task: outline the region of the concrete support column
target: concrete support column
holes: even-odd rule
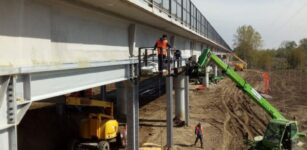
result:
[[[171,148],[173,144],[173,92],[172,94],[173,88],[173,78],[170,73],[171,71],[171,65],[170,61],[168,61],[167,69],[168,71],[168,76],[166,78],[166,83],[167,105],[167,145],[168,149],[172,149]],[[168,60],[171,60],[170,59],[170,51],[168,51]]]
[[[185,79],[184,75],[178,75],[175,79],[175,115],[178,119],[183,120],[185,120]]]
[[[120,82],[116,83],[116,92],[117,96],[116,105],[116,111],[117,111],[116,113],[119,119],[126,119],[127,111],[127,102],[129,98],[128,99],[129,88],[128,86],[129,82],[127,81],[122,81],[124,82]]]
[[[130,90],[129,93],[127,107],[127,149],[130,150],[138,150],[139,148],[138,140],[139,130],[139,81],[137,80],[132,80],[128,82],[128,86]]]
[[[13,125],[15,126],[10,127],[8,131],[9,131],[9,150],[17,150],[18,148],[17,132],[17,125]]]
[[[104,85],[100,87],[100,92],[101,98],[102,100],[106,100],[107,99],[106,96],[106,85]]]
[[[189,125],[189,77],[187,74],[184,78],[184,95],[185,99],[184,97],[185,101],[185,122],[188,127]]]
[[[167,102],[167,147],[170,148],[172,147],[173,143],[173,93],[172,95],[173,87],[173,78],[172,76],[168,76],[167,78],[166,76],[166,86]]]
[[[208,87],[209,87],[209,67],[206,67],[206,69],[205,73],[206,71],[205,76],[205,86]]]
[[[218,75],[218,69],[217,65],[214,65],[214,76],[217,77]]]
[[[61,103],[57,103],[56,106],[56,110],[58,116],[59,114],[61,117],[64,113],[64,109],[65,105]]]

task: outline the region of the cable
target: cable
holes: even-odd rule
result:
[[[307,2],[303,5],[301,6],[303,7],[301,7],[293,14],[287,19],[286,18],[286,22],[281,24],[282,25],[279,30],[280,31],[282,31],[284,27],[286,27],[293,18],[294,20],[295,16],[296,16],[307,6]]]

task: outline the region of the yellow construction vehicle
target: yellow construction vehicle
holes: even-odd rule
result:
[[[231,53],[232,56],[236,58],[236,59],[240,61],[241,62],[238,62],[234,63],[234,70],[237,71],[244,71],[244,69],[247,69],[247,62],[246,62],[239,57],[234,53]]]
[[[235,71],[244,71],[244,64],[240,63],[235,63],[234,68]]]
[[[77,97],[71,97],[67,96],[66,99],[66,105],[75,106],[95,108],[93,112],[89,111],[88,116],[80,121],[80,134],[78,138],[73,140],[70,144],[69,149],[74,150],[86,150],[91,149],[106,150],[110,150],[110,142],[120,142],[119,129],[119,123],[114,119],[113,114],[113,103],[100,100],[96,100],[87,98]]]

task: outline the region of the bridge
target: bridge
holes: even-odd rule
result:
[[[157,39],[163,34],[167,34],[173,47],[182,51],[182,57],[186,59],[194,55],[199,56],[203,48],[210,48],[221,56],[226,56],[231,49],[206,18],[190,0],[1,0],[0,5],[0,48],[1,52],[0,59],[0,142],[3,150],[18,150],[17,127],[33,102],[41,101],[54,97],[74,92],[101,86],[113,83],[117,83],[120,90],[125,93],[124,96],[118,96],[118,103],[127,109],[126,113],[128,128],[128,150],[138,150],[138,97],[139,73],[138,49],[142,47],[152,47]],[[168,138],[168,146],[172,146],[171,115],[172,110],[171,106],[172,94],[168,94],[169,101]],[[187,100],[180,87],[187,84],[188,77],[181,77],[173,81],[181,83],[178,89],[181,100]],[[167,77],[168,93],[172,91],[173,77]]]

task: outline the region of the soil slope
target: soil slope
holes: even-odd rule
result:
[[[262,135],[270,118],[265,112],[240,90],[235,85],[228,77],[212,87],[201,92],[195,92],[195,86],[190,85],[190,127],[174,128],[174,150],[197,149],[199,145],[197,147],[192,146],[195,140],[194,131],[194,127],[198,122],[202,123],[205,132],[204,145],[205,149],[212,150],[248,149],[248,146],[244,144],[246,137],[251,140],[255,136]],[[307,115],[303,112],[307,110],[307,101],[304,100],[307,95],[305,88],[304,88],[307,83],[306,73],[302,73],[301,76],[297,76],[295,71],[283,75],[279,72],[273,72],[271,86],[272,92],[269,94],[273,97],[270,101],[288,117],[293,115],[300,123],[301,129],[306,131],[307,125]],[[140,130],[141,136],[140,140],[141,144],[146,143],[153,143],[166,146],[166,129],[165,125],[166,115],[166,97],[163,96],[140,109]],[[262,83],[261,73],[256,71],[248,71],[240,74],[258,91],[262,90]],[[292,76],[288,79],[284,79],[287,75]]]

